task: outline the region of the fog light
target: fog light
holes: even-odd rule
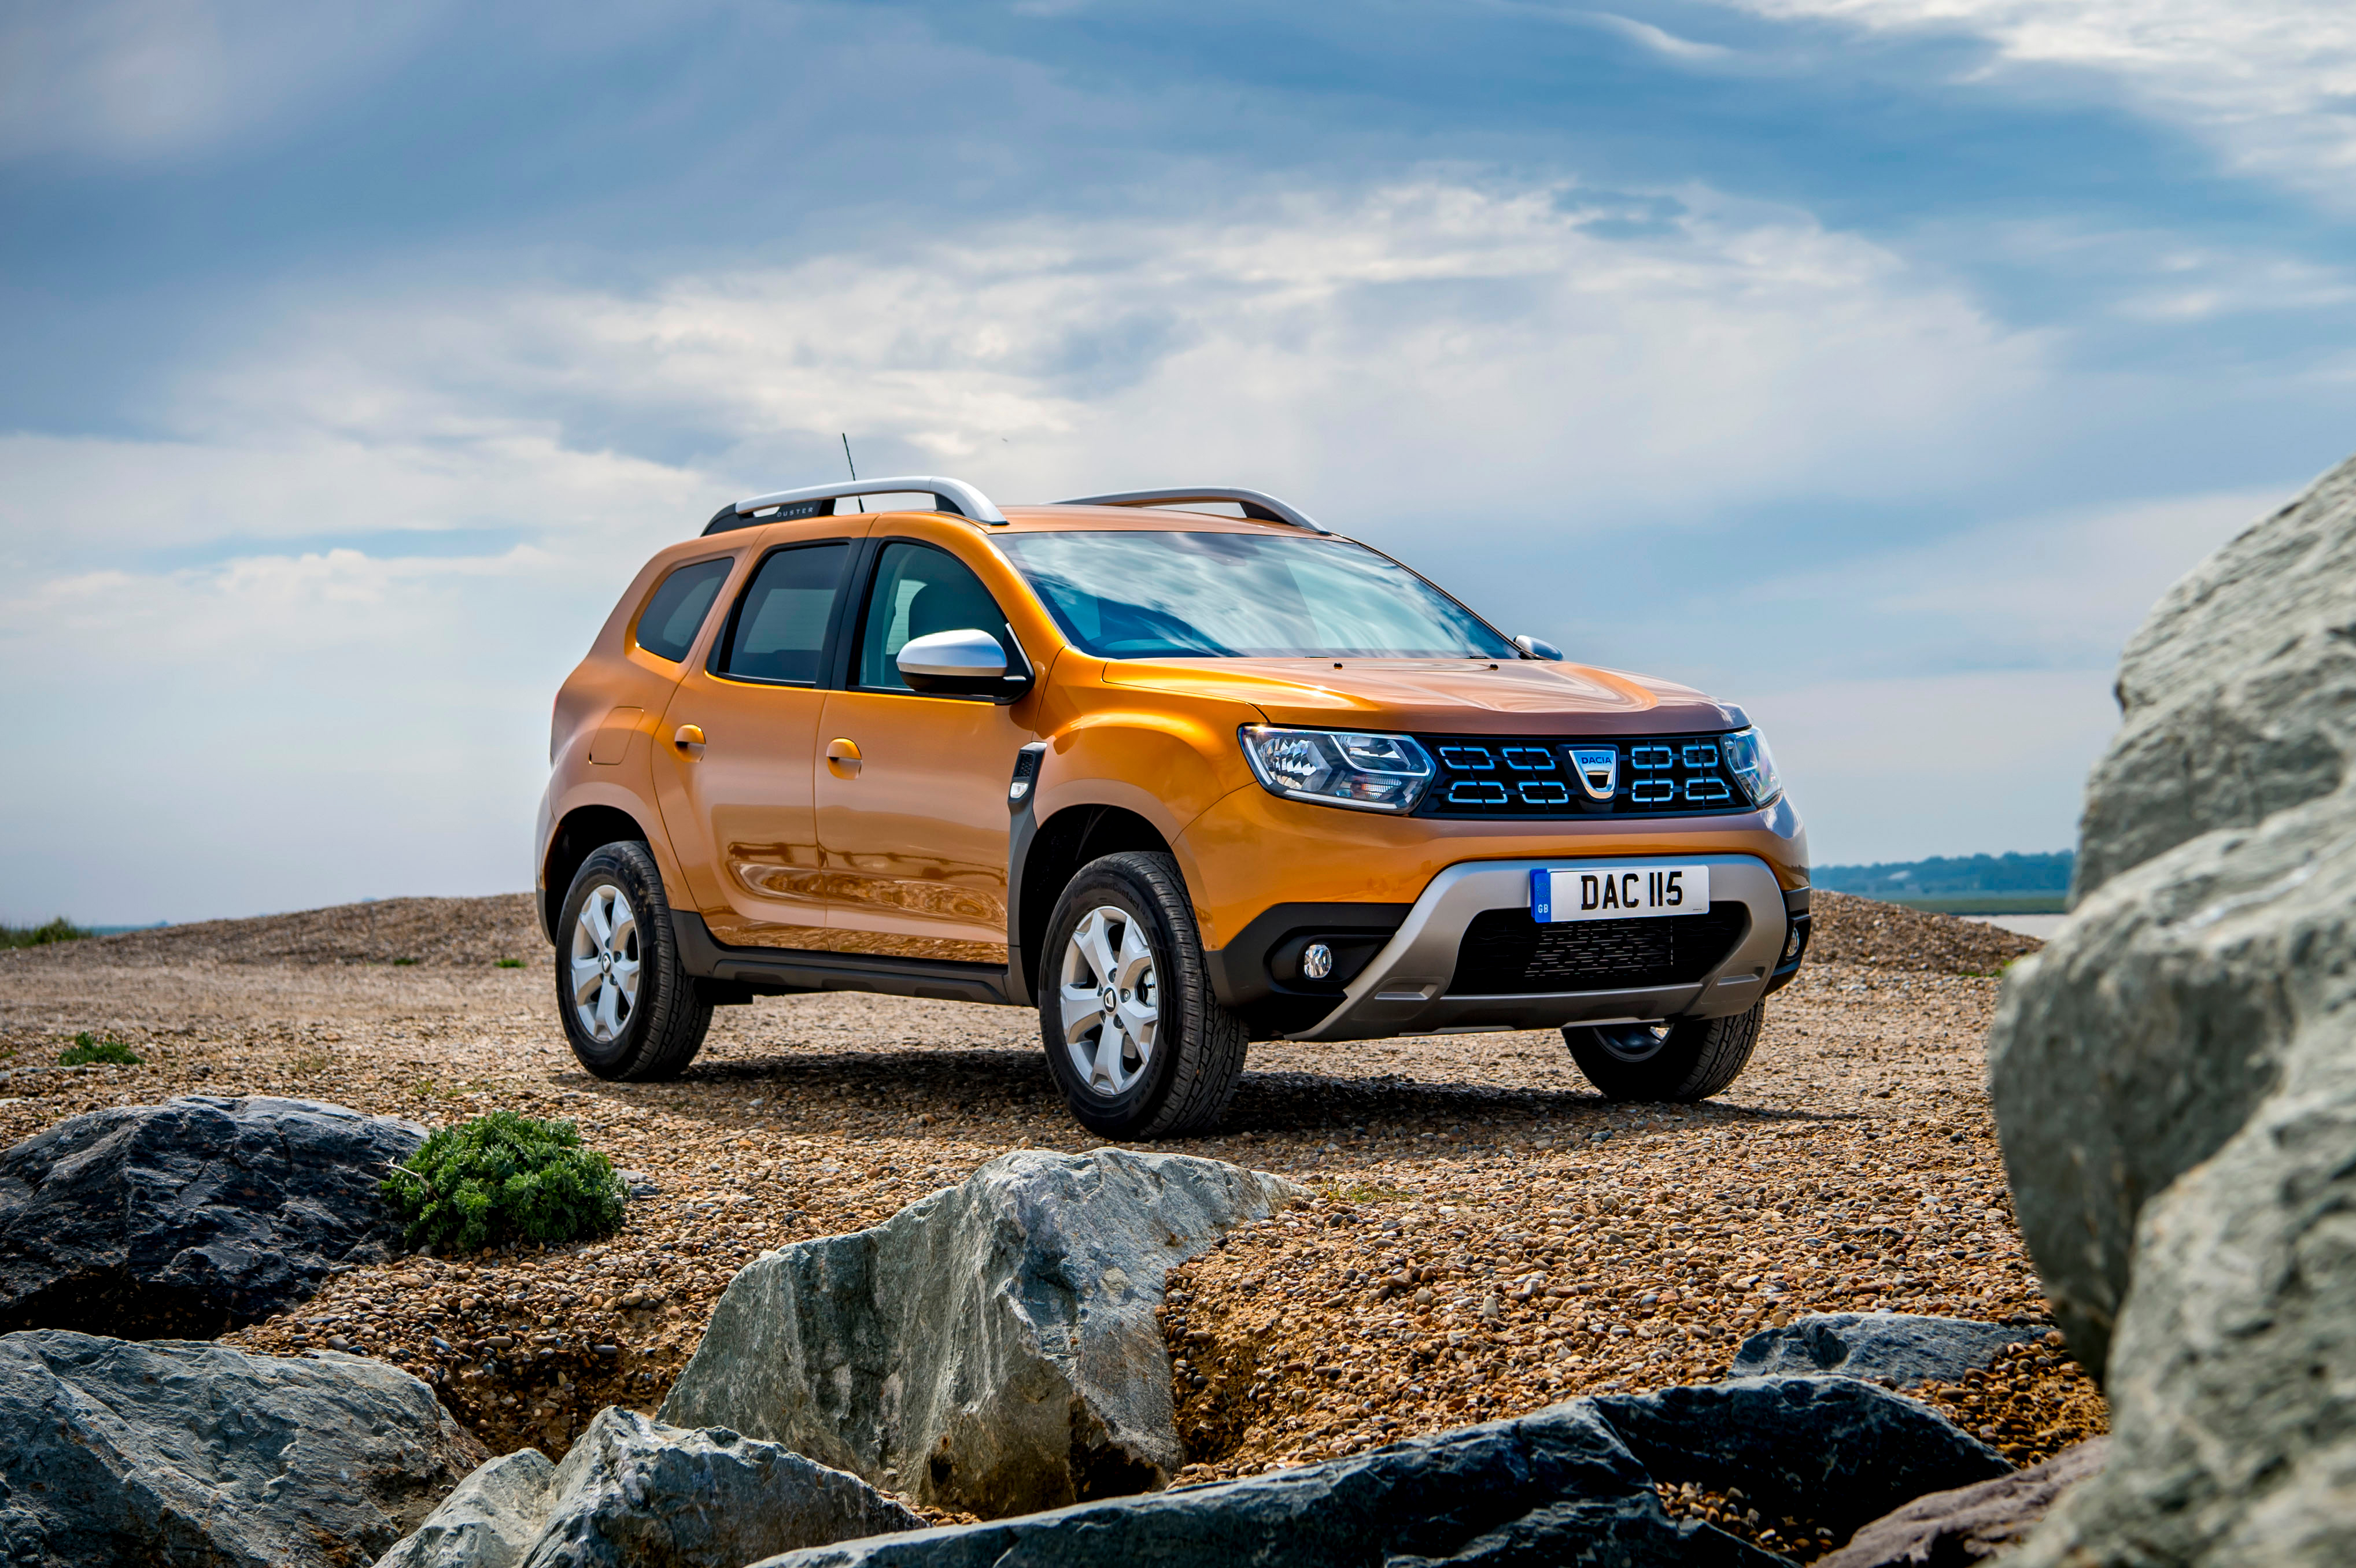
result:
[[[1323,981],[1333,973],[1334,966],[1334,956],[1331,947],[1323,943],[1311,943],[1303,952],[1301,962],[1301,971],[1306,978]]]
[[[1796,955],[1799,950],[1801,940],[1801,932],[1795,924],[1789,929],[1782,955],[1783,959],[1788,960]]]

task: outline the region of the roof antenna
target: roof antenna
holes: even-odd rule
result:
[[[851,477],[854,483],[858,481],[855,464],[848,443],[847,432],[842,432],[841,437]],[[862,496],[858,501],[860,511],[863,514],[865,509]]]

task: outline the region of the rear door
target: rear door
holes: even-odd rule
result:
[[[717,940],[731,944],[823,950],[830,946],[812,793],[818,725],[825,702],[829,649],[845,609],[857,528],[837,534],[788,539],[766,547],[719,632],[708,659],[683,676],[656,735],[658,798],[699,910]]]

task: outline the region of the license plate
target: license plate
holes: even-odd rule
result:
[[[1640,869],[1548,869],[1531,871],[1532,914],[1537,923],[1548,923],[1607,919],[1661,917],[1706,912],[1709,907],[1708,865],[1664,865]]]

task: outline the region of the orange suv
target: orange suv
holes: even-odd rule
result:
[[[617,1080],[676,1075],[697,1052],[714,1006],[836,988],[1038,1008],[1049,1068],[1080,1122],[1102,1135],[1148,1138],[1215,1125],[1255,1038],[1320,1041],[1560,1026],[1585,1076],[1612,1098],[1695,1100],[1724,1090],[1750,1057],[1766,997],[1798,971],[1809,925],[1806,838],[1763,741],[1740,709],[1673,683],[1569,663],[1543,642],[1505,636],[1408,568],[1258,492],[1218,488],[1121,494],[1002,511],[970,485],[930,475],[818,487],[743,499],[644,566],[557,697],[535,869],[564,1030],[587,1070]],[[868,512],[864,496],[910,493],[915,508]]]

